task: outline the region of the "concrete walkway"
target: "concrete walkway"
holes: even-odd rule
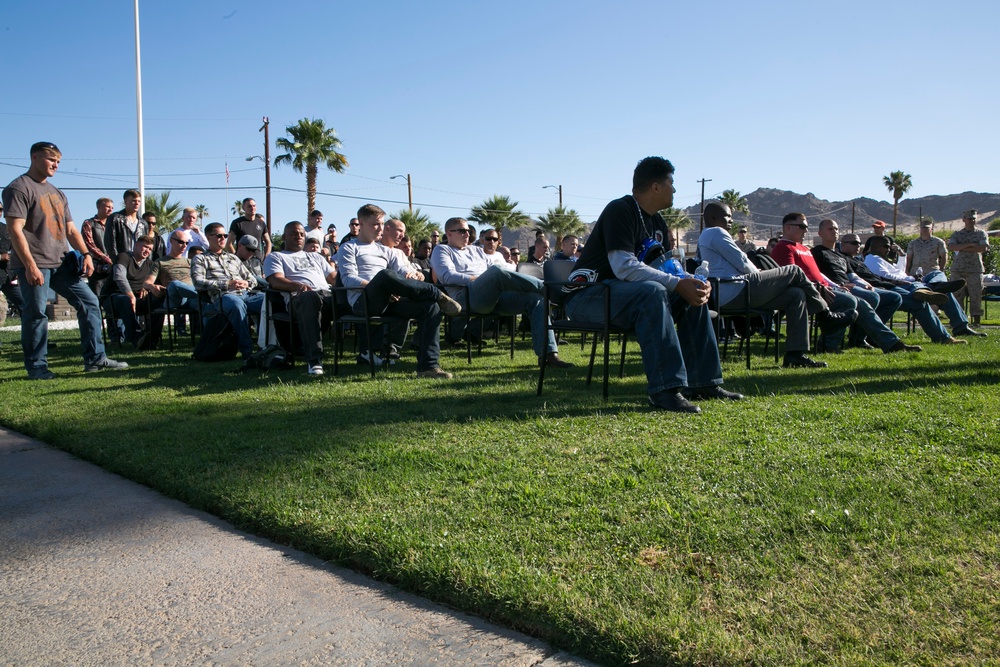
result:
[[[310,556],[239,531],[224,522],[20,434],[0,428],[0,665],[534,665],[551,667],[588,664],[530,638],[418,598],[346,570],[331,567]]]

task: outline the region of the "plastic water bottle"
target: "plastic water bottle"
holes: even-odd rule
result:
[[[703,282],[707,283],[709,276],[709,264],[707,260],[703,260],[695,272],[695,277]]]
[[[914,277],[918,280],[922,279],[924,272],[922,267],[918,266],[914,274]]]

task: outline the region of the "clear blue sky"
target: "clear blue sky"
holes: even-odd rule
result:
[[[997,192],[997,47],[1000,5],[985,1],[885,3],[733,2],[439,2],[163,1],[141,0],[142,75],[147,192],[168,188],[183,205],[206,204],[213,220],[230,220],[230,201],[252,195],[264,209],[263,169],[245,157],[262,154],[261,116],[270,116],[272,142],[301,117],[319,117],[337,130],[351,166],[343,176],[321,169],[317,186],[321,194],[317,204],[340,229],[368,197],[390,212],[406,206],[406,182],[389,176],[411,173],[416,203],[438,223],[497,193],[511,195],[533,216],[556,204],[557,193],[541,186],[562,184],[565,203],[592,221],[608,201],[629,191],[632,168],[645,155],[664,155],[677,166],[677,206],[696,204],[704,176],[707,197],[732,187],[746,194],[759,187],[776,187],[838,200],[861,196],[888,199],[880,178],[896,168],[913,175],[913,197],[971,190]],[[137,183],[133,4],[129,0],[57,1],[43,4],[7,3],[0,15],[0,55],[4,74],[0,107],[0,180],[5,184],[24,171],[31,142],[53,140],[65,154],[54,184],[67,190],[77,224],[91,215],[98,196],[111,196],[120,206],[122,190]],[[273,193],[274,227],[305,216],[305,194]],[[285,167],[273,171],[273,186],[304,189],[305,177]],[[229,161],[231,191],[184,188],[226,188],[225,162]]]

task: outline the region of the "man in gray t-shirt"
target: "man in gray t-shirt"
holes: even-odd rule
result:
[[[2,202],[12,244],[11,267],[18,279],[23,302],[21,339],[28,379],[49,380],[57,376],[48,369],[47,355],[48,341],[48,322],[46,311],[49,288],[64,297],[78,312],[84,367],[87,372],[128,368],[127,364],[107,358],[101,334],[101,313],[97,298],[84,280],[93,273],[94,265],[83,238],[74,225],[65,195],[47,181],[57,172],[62,152],[51,142],[40,142],[32,145],[30,152],[31,164],[27,173],[14,180],[2,192]],[[74,257],[63,258],[67,250],[67,240],[82,256],[82,272]]]

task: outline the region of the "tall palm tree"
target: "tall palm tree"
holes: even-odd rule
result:
[[[503,229],[516,230],[530,223],[530,218],[525,214],[517,209],[518,202],[505,195],[496,195],[486,200],[480,205],[472,208],[469,216],[469,220],[495,229],[502,234]]]
[[[684,229],[693,225],[693,221],[686,215],[682,209],[672,207],[659,211],[660,216],[663,218],[668,228],[674,236],[674,240],[672,245],[676,248],[680,246],[680,230]]]
[[[883,183],[892,194],[894,199],[893,218],[893,236],[896,235],[897,222],[898,202],[912,186],[911,175],[907,174],[900,170],[891,172],[889,176],[883,176]]]
[[[236,200],[233,205],[231,210],[234,215],[238,218],[243,215],[242,204],[242,200]]]
[[[179,223],[183,208],[180,202],[169,202],[170,195],[170,191],[165,191],[157,195],[146,195],[145,200],[144,212],[155,214],[157,219],[157,227],[162,230],[165,229],[172,229]]]
[[[315,208],[318,165],[322,163],[328,168],[342,174],[349,165],[346,157],[337,151],[342,145],[333,128],[327,128],[322,119],[302,119],[296,124],[285,128],[291,140],[283,137],[276,140],[276,147],[287,152],[277,156],[274,161],[275,167],[288,163],[296,172],[306,172],[307,198],[307,208],[306,215]]]
[[[202,204],[199,204],[193,207],[198,214],[199,223],[203,223],[204,218],[210,215],[210,212],[206,205]]]
[[[733,189],[728,189],[723,191],[719,199],[723,203],[727,204],[733,213],[740,213],[750,216],[750,211],[746,197],[741,196],[740,192]]]
[[[440,231],[437,224],[431,221],[429,216],[421,212],[418,207],[412,212],[408,209],[402,209],[390,217],[401,220],[406,226],[406,233],[412,241],[415,248],[420,239],[429,238],[432,230],[436,230]]]
[[[580,237],[586,233],[587,228],[577,212],[573,209],[568,209],[562,206],[548,209],[547,214],[539,216],[537,229],[556,236],[556,247],[560,246],[564,237],[571,234]]]

